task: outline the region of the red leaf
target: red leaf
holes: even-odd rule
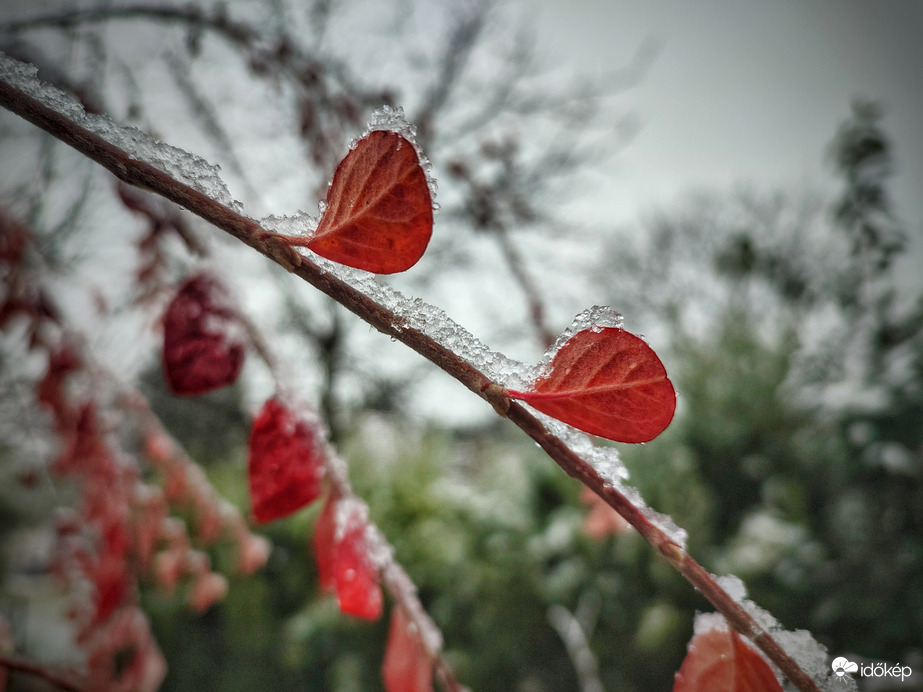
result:
[[[270,399],[264,405],[253,424],[249,442],[248,472],[252,511],[257,522],[264,523],[290,514],[313,502],[320,494],[324,468],[324,459],[315,434],[308,424],[276,399]]]
[[[565,343],[553,358],[549,371],[537,380],[530,392],[508,391],[509,396],[525,401],[536,409],[588,433],[620,442],[637,443],[649,441],[661,433],[671,422],[675,408],[675,391],[660,360],[651,348],[640,338],[619,328],[609,327],[598,330],[588,329],[578,332]]]
[[[366,521],[357,503],[351,500],[341,500],[331,495],[326,504],[315,527],[315,546],[321,585],[325,590],[335,589],[341,612],[372,621],[380,617],[383,606],[383,597],[378,581],[378,575],[369,557],[369,548],[365,539]]]
[[[338,602],[341,612],[365,619],[376,620],[381,616],[383,605],[383,597],[378,581],[378,575],[369,559],[368,548],[365,538],[366,522],[353,512],[346,520],[342,538],[336,543],[334,570]]]
[[[339,164],[327,193],[326,206],[316,231],[312,238],[280,237],[293,245],[303,245],[325,258],[353,267],[380,274],[389,274],[407,270],[419,260],[426,248],[432,233],[433,217],[432,199],[428,183],[413,145],[397,132],[378,130],[361,139]]]
[[[181,288],[168,307],[163,320],[164,330],[163,365],[166,379],[172,391],[178,395],[196,395],[228,385],[235,381],[241,369],[245,354],[243,334],[245,329],[237,313],[227,300],[225,289],[214,277],[200,273],[188,280]]]
[[[387,644],[382,670],[385,692],[432,692],[433,662],[425,648],[419,632],[414,624],[409,620],[401,606],[392,609],[392,615]]]
[[[673,692],[782,692],[782,688],[766,661],[721,619],[722,625],[703,632],[697,632],[689,643],[687,654],[674,680]]]
[[[326,591],[333,591],[336,587],[336,579],[334,573],[334,562],[336,523],[336,512],[337,498],[331,493],[325,503],[321,513],[316,521],[313,540],[321,588]]]

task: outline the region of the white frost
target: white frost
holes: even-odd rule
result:
[[[743,602],[747,595],[747,590],[745,585],[742,580],[734,575],[727,575],[716,577],[715,580],[722,589],[735,601],[739,603]]]
[[[729,625],[724,617],[719,613],[700,613],[696,614],[694,621],[694,636],[702,635],[712,631],[724,632],[729,631]]]
[[[560,334],[553,345],[547,349],[540,361],[535,368],[533,381],[547,373],[554,358],[568,340],[581,331],[588,330],[599,332],[606,327],[622,328],[624,319],[622,315],[609,306],[594,306],[585,310],[576,316],[570,326]]]
[[[319,217],[304,211],[300,211],[294,215],[288,216],[271,215],[260,219],[259,223],[262,228],[277,234],[307,238],[313,236],[319,222]],[[319,211],[323,214],[323,208]]]
[[[407,121],[402,107],[392,107],[386,105],[374,111],[368,126],[361,136],[350,143],[350,150],[354,149],[360,139],[364,138],[374,131],[391,131],[400,134],[413,145],[420,165],[425,175],[431,198],[434,213],[440,209],[435,200],[438,187],[437,182],[433,174],[433,166],[416,141],[416,127]]]
[[[227,187],[219,176],[220,167],[210,164],[200,157],[162,142],[145,132],[136,128],[117,124],[106,116],[86,113],[83,107],[63,91],[38,79],[38,70],[34,66],[19,62],[0,52],[0,79],[71,120],[75,124],[97,135],[114,146],[124,151],[132,158],[152,166],[238,213],[243,211],[241,203],[233,199]]]
[[[625,483],[629,476],[628,472],[615,447],[595,445],[587,434],[530,407],[532,412],[548,430],[591,466],[602,479],[604,483],[618,491],[636,507],[650,523],[658,528],[680,547],[686,549],[688,535],[686,530],[678,526],[670,516],[658,512],[649,507],[637,489]]]
[[[528,384],[532,368],[492,350],[463,327],[450,318],[443,310],[420,299],[407,297],[383,283],[375,275],[329,261],[312,254],[309,259],[324,271],[338,278],[390,310],[394,315],[392,326],[399,331],[414,329],[426,334],[429,338],[450,350],[479,370],[489,378],[511,389],[522,388]]]
[[[808,630],[788,631],[767,611],[746,597],[747,593],[746,587],[738,577],[731,575],[717,577],[712,575],[716,581],[757,623],[761,628],[770,634],[773,638],[798,665],[822,690],[840,690],[845,692],[857,690],[854,680],[843,678],[836,678],[832,674],[827,649],[815,640]]]

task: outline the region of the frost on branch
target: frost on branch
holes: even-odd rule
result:
[[[386,692],[432,692],[433,662],[425,648],[418,628],[407,616],[400,606],[393,608],[382,672]]]
[[[782,692],[782,687],[771,668],[758,651],[751,646],[718,614],[697,614],[694,635],[688,646],[688,652],[679,671],[675,676],[673,692]]]
[[[767,632],[817,685],[822,690],[842,690],[846,692],[857,689],[855,682],[849,678],[838,678],[834,681],[826,648],[814,639],[810,632],[803,630],[788,631],[768,612],[748,598],[746,586],[738,577],[732,575],[718,576],[714,580]]]
[[[238,213],[243,213],[242,205],[233,198],[219,175],[220,168],[210,164],[202,158],[162,142],[145,132],[135,128],[117,124],[106,116],[86,113],[82,106],[64,92],[40,80],[35,67],[15,60],[0,51],[0,78],[45,105],[65,115],[77,125],[96,134],[114,146],[126,152],[132,158],[146,163],[184,183],[201,193]]]

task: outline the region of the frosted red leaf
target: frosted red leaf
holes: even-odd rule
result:
[[[243,335],[246,331],[237,312],[229,303],[226,290],[217,279],[206,274],[199,274],[189,279],[181,288],[168,307],[163,319],[164,336],[163,355],[163,368],[168,385],[175,394],[191,396],[207,392],[234,383],[244,362],[245,350]]]
[[[368,620],[379,619],[383,608],[383,596],[378,581],[378,575],[369,557],[369,549],[365,539],[366,523],[363,516],[348,505],[342,507],[339,499],[331,496],[326,503],[315,528],[315,546],[321,585],[326,590],[335,590],[341,612]]]
[[[248,477],[253,516],[260,523],[286,516],[313,502],[320,494],[324,468],[324,457],[315,432],[305,420],[275,398],[267,401],[254,421],[249,442]]]
[[[674,416],[676,395],[659,356],[640,338],[617,327],[581,330],[568,340],[555,355],[547,373],[538,379],[529,392],[509,391],[510,396],[524,401],[536,409],[585,432],[619,442],[638,443],[650,441],[668,426]]]
[[[679,671],[675,674],[673,692],[782,692],[782,687],[769,666],[756,650],[750,646],[730,627],[725,626],[698,633],[690,640],[686,656]]]
[[[282,235],[283,240],[293,245],[301,245],[330,260],[356,268],[380,274],[389,274],[407,270],[420,259],[430,240],[433,223],[433,207],[429,185],[415,149],[411,142],[397,132],[377,130],[360,140],[338,165],[327,193],[325,209],[314,235],[308,239]]]
[[[369,558],[365,534],[366,525],[364,521],[351,521],[336,547],[334,568],[335,572],[337,598],[341,612],[368,620],[376,620],[381,616],[383,605],[383,596],[378,581],[378,575]]]
[[[426,650],[419,632],[401,607],[393,607],[386,649],[382,669],[383,682],[386,692],[432,692],[433,662]]]

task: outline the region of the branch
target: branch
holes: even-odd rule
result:
[[[255,568],[252,557],[255,551],[265,557],[269,546],[256,545],[261,542],[251,534],[239,512],[221,498],[207,482],[197,464],[187,456],[165,428],[141,393],[129,390],[111,373],[98,366],[98,369],[123,390],[120,398],[123,407],[133,412],[146,439],[156,439],[159,449],[148,451],[149,461],[167,476],[178,475],[200,481],[194,484],[210,505],[226,508],[220,515],[226,530],[237,538],[241,548],[240,563],[244,572],[250,574]],[[417,587],[403,568],[393,557],[394,550],[378,527],[368,520],[367,525],[375,547],[375,567],[385,588],[423,635],[423,642],[432,661],[435,675],[447,692],[463,692],[463,688],[442,653],[443,636],[419,600]],[[287,387],[279,368],[279,363],[267,340],[254,322],[246,314],[238,313],[244,324],[257,355],[261,358],[272,376],[277,393],[284,393]],[[357,503],[363,501],[354,494],[348,479],[346,462],[337,455],[331,444],[326,444],[324,461],[334,493],[339,498],[350,498]],[[132,199],[133,209],[141,210],[153,221],[165,224],[174,222],[169,212],[146,203],[147,199]],[[334,342],[339,330],[339,319],[335,315],[332,330]],[[320,342],[328,340],[320,337],[306,324],[301,324]],[[197,248],[200,255],[208,255],[208,248]],[[119,189],[120,197],[125,201],[126,191]],[[329,384],[324,393],[330,395]],[[333,413],[328,404],[326,413]]]
[[[0,56],[0,104],[99,163],[124,182],[150,190],[182,206],[251,247],[343,305],[376,329],[416,351],[482,398],[533,438],[565,472],[583,482],[618,511],[652,546],[721,612],[737,631],[754,641],[800,691],[820,692],[813,681],[753,617],[663,529],[608,479],[521,405],[509,399],[503,387],[452,350],[423,331],[422,322],[411,318],[420,316],[421,303],[412,303],[410,309],[417,313],[399,314],[276,239],[255,221],[231,209],[150,164],[135,159],[83,125],[74,110],[77,106],[60,93],[44,94],[46,87],[31,76],[23,77],[24,66]],[[55,108],[27,94],[27,90],[54,103]],[[368,283],[369,292],[377,284]]]

